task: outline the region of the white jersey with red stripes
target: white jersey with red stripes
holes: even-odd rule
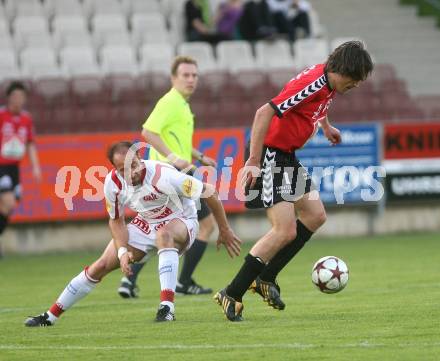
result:
[[[118,219],[123,214],[125,206],[136,212],[149,223],[163,222],[175,218],[193,218],[197,219],[197,211],[195,201],[200,197],[203,190],[203,183],[195,178],[179,171],[169,164],[157,161],[149,160],[142,160],[145,166],[140,184],[136,186],[131,185],[114,169],[105,177],[104,190],[106,201],[106,207],[111,219]]]

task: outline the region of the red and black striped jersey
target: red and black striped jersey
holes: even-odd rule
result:
[[[318,122],[327,116],[328,109],[335,95],[335,91],[330,88],[325,70],[325,64],[319,64],[308,68],[303,71],[297,76],[289,81],[278,95],[269,102],[275,112],[270,124],[264,141],[264,145],[279,149],[285,152],[291,152],[302,147],[316,132],[318,128]]]

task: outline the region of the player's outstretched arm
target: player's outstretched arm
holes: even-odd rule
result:
[[[222,243],[224,245],[228,253],[231,258],[240,254],[241,247],[240,246],[242,242],[234,233],[230,226],[228,221],[222,204],[218,196],[218,194],[214,186],[203,182],[203,192],[208,195],[205,199],[208,206],[211,210],[218,226],[219,230],[219,235],[217,241],[217,249],[219,249]]]
[[[128,231],[126,226],[124,217],[114,218],[109,218],[109,225],[115,246],[117,250],[118,257],[120,261],[120,266],[122,271],[126,276],[130,276],[132,272],[129,264],[133,262],[134,260],[132,252],[128,252]]]

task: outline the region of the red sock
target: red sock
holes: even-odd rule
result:
[[[57,303],[54,303],[50,308],[49,310],[54,316],[58,318],[64,311],[61,306]]]
[[[161,302],[165,301],[174,302],[174,291],[173,291],[169,289],[165,289],[160,292],[160,300]]]

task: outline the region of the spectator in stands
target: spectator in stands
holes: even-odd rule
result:
[[[218,9],[216,16],[216,25],[218,33],[222,34],[231,39],[239,39],[240,37],[238,31],[238,24],[243,12],[243,4],[241,0],[228,0],[221,3]]]
[[[243,7],[243,12],[239,22],[239,31],[242,39],[250,41],[254,41],[264,39],[272,39],[276,32],[276,28],[274,26],[270,11],[265,0],[252,0],[246,2]]]
[[[309,17],[310,5],[308,1],[304,0],[266,0],[270,11],[272,15],[274,24],[278,32],[282,34],[287,34],[290,41],[295,41],[297,37],[297,30],[302,29],[307,38],[310,34],[310,22]]]
[[[188,0],[185,5],[186,33],[187,41],[205,41],[210,43],[214,45],[220,41],[224,40],[228,40],[228,37],[222,34],[215,31],[211,26],[211,22],[207,15],[206,4],[206,0]]]
[[[7,99],[7,105],[0,110],[0,235],[3,233],[8,223],[9,218],[21,196],[21,192],[19,170],[19,164],[27,152],[30,159],[34,176],[37,181],[41,181],[41,172],[34,140],[33,122],[29,113],[23,110],[26,102],[27,91],[23,83],[17,81],[11,83],[7,89],[6,93]]]

